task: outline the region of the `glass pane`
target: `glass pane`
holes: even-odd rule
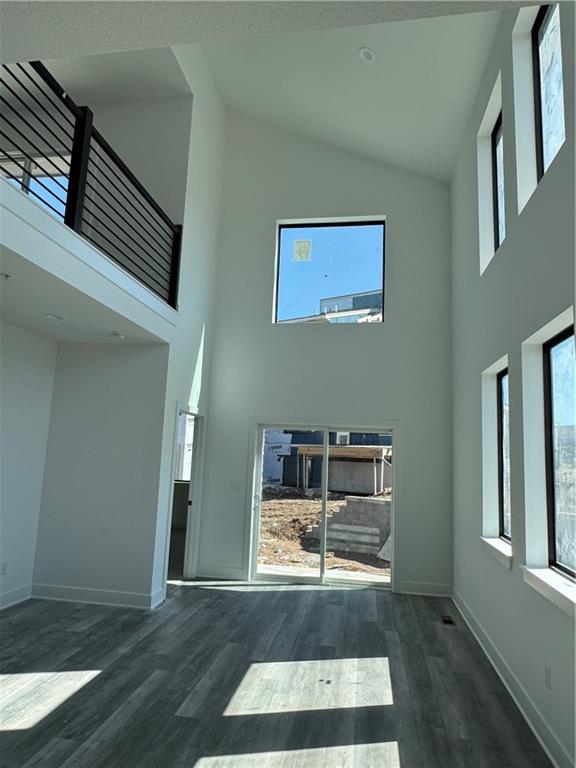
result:
[[[259,545],[257,565],[257,574],[292,576],[296,577],[320,577],[320,555],[322,499],[323,431],[266,428],[264,432],[261,491]]]
[[[390,578],[391,542],[392,440],[390,434],[332,432],[330,436],[328,478],[328,494],[325,575],[332,579],[377,581],[388,583]]]
[[[554,346],[550,351],[553,462],[554,504],[556,541],[556,561],[572,571],[576,571],[576,384],[574,335]]]
[[[559,8],[557,4],[550,15],[539,41],[540,86],[541,104],[543,153],[544,171],[548,168],[565,139],[562,63]]]
[[[54,215],[57,215],[63,219],[65,214],[68,180],[67,176],[36,176],[31,178],[28,186],[32,199]]]
[[[280,322],[296,320],[318,322],[345,323],[382,321],[383,288],[384,224],[355,224],[350,225],[292,226],[280,226],[279,235],[278,291],[276,320]]]
[[[186,413],[181,413],[178,418],[175,459],[174,477],[176,481],[184,481],[189,482],[191,479],[193,448],[194,434],[194,416]]]
[[[503,143],[503,136],[500,130],[496,145],[496,164],[497,186],[498,227],[498,243],[501,244],[505,237],[505,206],[504,183]]]
[[[509,538],[511,537],[511,511],[510,488],[510,447],[509,424],[509,378],[507,373],[500,380],[501,416],[501,438],[502,442],[501,447],[502,464],[501,468],[502,504],[502,533]]]

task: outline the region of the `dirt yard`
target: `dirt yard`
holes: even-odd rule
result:
[[[306,531],[319,523],[321,514],[321,498],[309,498],[294,489],[264,489],[261,511],[260,543],[258,560],[259,564],[318,568],[320,561],[319,551],[311,545],[315,543],[301,539]],[[372,555],[338,552],[326,552],[326,566],[328,570],[349,571],[383,576],[390,564]],[[335,511],[342,505],[344,496],[330,493],[327,508],[328,514]]]

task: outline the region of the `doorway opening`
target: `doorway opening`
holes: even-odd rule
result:
[[[186,554],[188,519],[191,494],[191,484],[195,438],[196,419],[194,415],[187,412],[179,412],[177,422],[174,461],[174,481],[168,571],[168,580],[181,580],[184,576],[184,567]]]
[[[254,504],[254,552],[252,574],[253,578],[348,582],[389,585],[391,581],[392,543],[393,440],[391,431],[366,431],[262,426],[259,433]]]

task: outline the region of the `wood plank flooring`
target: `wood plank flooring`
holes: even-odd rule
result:
[[[170,586],[168,600],[154,612],[71,603],[32,600],[0,613],[0,670],[5,691],[0,701],[0,767],[5,768],[396,768],[551,768],[547,758],[452,604],[448,599],[401,596],[377,589],[275,585],[196,585]],[[441,614],[453,615],[455,626],[442,624]]]

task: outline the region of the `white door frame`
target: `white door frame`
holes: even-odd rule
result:
[[[198,540],[199,518],[198,512],[202,478],[202,463],[198,457],[204,455],[203,448],[205,433],[204,417],[183,402],[177,402],[175,413],[171,462],[168,525],[165,555],[164,572],[164,585],[168,579],[169,559],[171,540],[171,528],[174,498],[174,488],[176,480],[175,471],[175,460],[178,435],[178,423],[181,415],[191,415],[194,419],[194,426],[193,449],[186,524],[184,561],[183,568],[183,578],[192,578],[191,574],[195,571],[198,552]]]
[[[299,583],[329,584],[351,586],[370,586],[395,589],[395,571],[394,558],[396,529],[395,522],[395,511],[399,490],[397,481],[398,453],[400,428],[396,419],[389,421],[387,426],[376,426],[371,422],[349,426],[340,422],[320,423],[310,420],[303,424],[296,424],[287,420],[280,423],[276,421],[257,422],[253,424],[255,431],[255,446],[252,476],[249,488],[249,503],[250,515],[248,541],[248,554],[245,570],[246,576],[249,580],[294,582],[294,577],[279,575],[257,574],[257,557],[259,545],[261,489],[264,435],[264,429],[291,429],[320,431],[324,432],[323,449],[321,535],[320,549],[321,559],[319,577],[297,577]],[[391,579],[389,584],[367,580],[356,579],[348,581],[340,578],[332,579],[324,573],[325,541],[327,522],[327,493],[329,433],[333,431],[391,433],[393,455],[392,468],[391,527],[391,559],[390,563]]]

